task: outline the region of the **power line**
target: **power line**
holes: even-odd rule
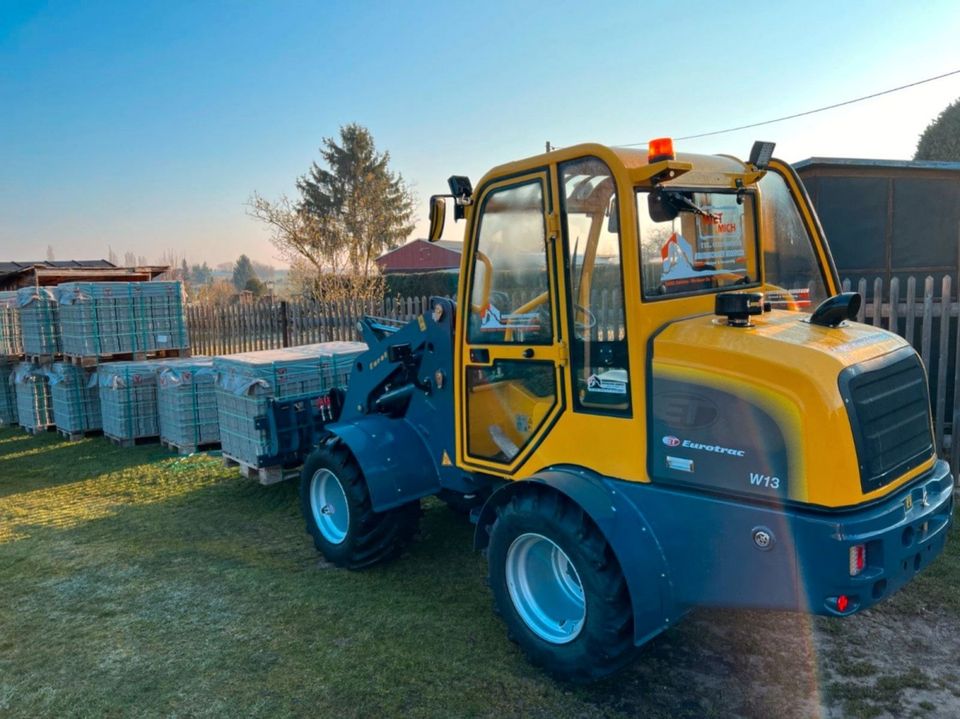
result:
[[[728,133],[751,128],[763,126],[813,114],[860,102],[896,92],[955,75],[960,74],[960,68],[943,74],[913,82],[908,84],[867,95],[853,99],[802,112],[763,121],[730,128],[673,138],[675,141],[695,139],[705,137]],[[626,147],[644,145],[648,142],[638,142],[620,145]]]

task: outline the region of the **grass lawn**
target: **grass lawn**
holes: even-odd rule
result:
[[[955,537],[937,566],[889,603],[845,622],[768,612],[698,612],[642,650],[636,664],[621,675],[587,688],[558,685],[527,664],[492,613],[483,559],[471,550],[472,527],[436,501],[426,502],[420,537],[399,561],[358,574],[336,569],[321,561],[304,533],[293,482],[266,488],[242,479],[210,456],[174,457],[156,445],[121,450],[98,438],[68,444],[52,433],[34,437],[0,429],[0,716],[533,717],[901,716],[939,716],[960,693],[960,679],[948,659],[960,651],[960,553]]]

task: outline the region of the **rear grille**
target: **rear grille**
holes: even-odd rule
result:
[[[840,392],[846,403],[857,452],[863,492],[867,493],[882,487],[929,458],[934,450],[930,419],[930,405],[926,376],[919,358],[911,348],[905,348],[892,354],[850,367],[842,372],[839,379]]]

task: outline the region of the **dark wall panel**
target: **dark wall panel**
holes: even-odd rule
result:
[[[836,265],[841,276],[852,269],[872,269],[886,271],[886,240],[888,181],[883,178],[822,177],[818,181],[816,197],[816,209],[827,236]]]
[[[894,268],[905,269],[920,267],[943,267],[952,269],[957,267],[958,257],[957,252],[960,229],[960,184],[933,179],[897,178],[894,182],[894,213],[892,251],[892,263]]]

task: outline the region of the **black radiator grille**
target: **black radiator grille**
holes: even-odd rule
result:
[[[929,458],[934,449],[930,418],[930,405],[926,376],[919,358],[911,348],[905,348],[896,353],[848,368],[840,375],[840,389],[846,403],[858,455],[862,489],[866,493],[882,487]]]

